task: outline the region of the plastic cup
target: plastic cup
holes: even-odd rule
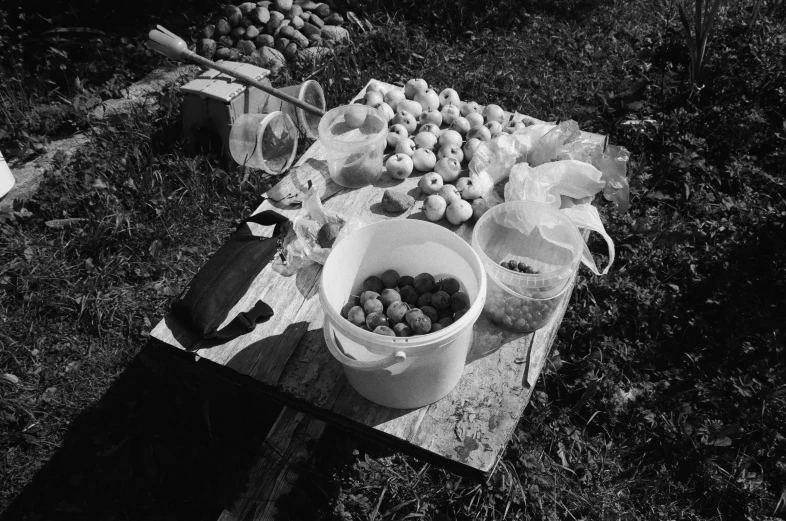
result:
[[[298,132],[291,118],[280,110],[268,113],[254,114],[245,114],[236,119],[231,128],[229,139],[229,147],[231,156],[239,165],[259,169],[274,175],[282,173],[290,166],[296,155],[298,140]]]
[[[488,279],[488,294],[484,310],[492,322],[505,329],[517,332],[530,332],[546,326],[554,315],[578,268],[583,250],[583,240],[578,230],[571,220],[559,211],[544,204],[526,201],[512,201],[493,207],[480,218],[473,229],[472,245],[483,263]],[[524,273],[503,267],[500,263],[512,261],[525,265],[538,273]]]
[[[272,96],[268,100],[267,107],[268,111],[280,110],[292,118],[299,130],[310,139],[315,139],[319,138],[318,127],[321,118],[310,113],[290,103]],[[323,110],[324,111],[326,107],[324,92],[320,84],[314,80],[309,80],[301,84],[282,88],[279,90],[307,103]]]
[[[348,188],[358,188],[370,185],[379,180],[384,171],[383,156],[388,131],[385,116],[381,111],[366,105],[354,104],[334,108],[323,116],[319,125],[319,139],[323,146],[330,177],[335,183]]]

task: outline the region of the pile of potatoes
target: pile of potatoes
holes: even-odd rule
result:
[[[330,54],[332,46],[349,42],[349,32],[341,26],[345,20],[338,12],[332,12],[328,4],[305,0],[264,0],[256,2],[245,2],[238,5],[227,5],[213,21],[201,29],[195,52],[208,59],[238,61],[250,63],[274,70],[286,65],[287,61],[295,59],[315,60]]]

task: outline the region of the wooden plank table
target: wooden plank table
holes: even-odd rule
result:
[[[237,374],[252,378],[272,397],[324,421],[470,477],[485,478],[492,472],[529,400],[535,383],[543,367],[572,292],[567,290],[552,321],[545,327],[532,334],[513,333],[498,329],[483,313],[475,325],[473,345],[468,354],[463,376],[454,390],[436,403],[418,409],[400,410],[379,406],[360,396],[345,379],[341,364],[331,356],[324,343],[322,329],[324,319],[318,295],[321,266],[315,265],[301,270],[293,277],[280,276],[269,264],[262,271],[247,294],[238,303],[230,317],[261,299],[271,305],[276,316],[246,335],[222,344],[201,340],[193,335],[169,313],[152,331],[153,337],[180,350],[192,352]],[[385,174],[375,185],[359,189],[343,189],[329,179],[322,149],[317,141],[304,155],[288,175],[266,194],[268,198],[256,211],[272,209],[292,219],[301,211],[298,203],[304,199],[309,181],[319,190],[326,210],[357,215],[369,223],[387,219],[423,219],[422,204],[424,198],[417,189],[418,175],[399,182]],[[387,215],[381,208],[382,193],[387,187],[413,194],[417,200],[413,208],[400,215]],[[454,226],[442,223],[469,242],[472,234],[472,224]],[[253,230],[260,235],[268,231],[260,227]]]

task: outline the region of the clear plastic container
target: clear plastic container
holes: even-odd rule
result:
[[[472,245],[483,263],[488,279],[488,295],[484,310],[492,322],[505,329],[517,332],[530,332],[544,327],[554,315],[579,266],[583,247],[583,240],[577,228],[569,218],[557,210],[540,203],[525,201],[514,201],[497,205],[485,213],[478,221],[473,230]],[[502,265],[513,261],[528,272],[517,271]]]
[[[272,96],[271,95],[267,104],[268,111],[280,110],[292,118],[299,130],[306,136],[311,139],[316,139],[319,137],[318,128],[321,118],[310,113],[290,103]],[[323,90],[320,84],[314,80],[308,80],[302,84],[285,87],[279,90],[320,109],[325,110],[326,106],[325,98]]]
[[[384,113],[370,106],[355,104],[334,108],[322,117],[319,126],[319,138],[324,148],[329,174],[332,180],[343,187],[356,188],[370,185],[379,180],[384,171],[383,156],[388,130]]]
[[[298,140],[298,132],[291,118],[280,110],[268,113],[254,114],[245,114],[236,119],[232,126],[229,137],[229,147],[231,156],[239,165],[260,169],[274,175],[282,174],[290,166],[296,155]]]

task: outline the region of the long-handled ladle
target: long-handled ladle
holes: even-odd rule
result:
[[[149,39],[146,43],[149,48],[175,60],[187,59],[206,67],[217,70],[246,84],[251,85],[275,97],[288,102],[316,116],[322,117],[326,112],[297,98],[264,84],[249,76],[235,71],[230,68],[198,55],[189,50],[184,40],[159,25],[149,32]]]

